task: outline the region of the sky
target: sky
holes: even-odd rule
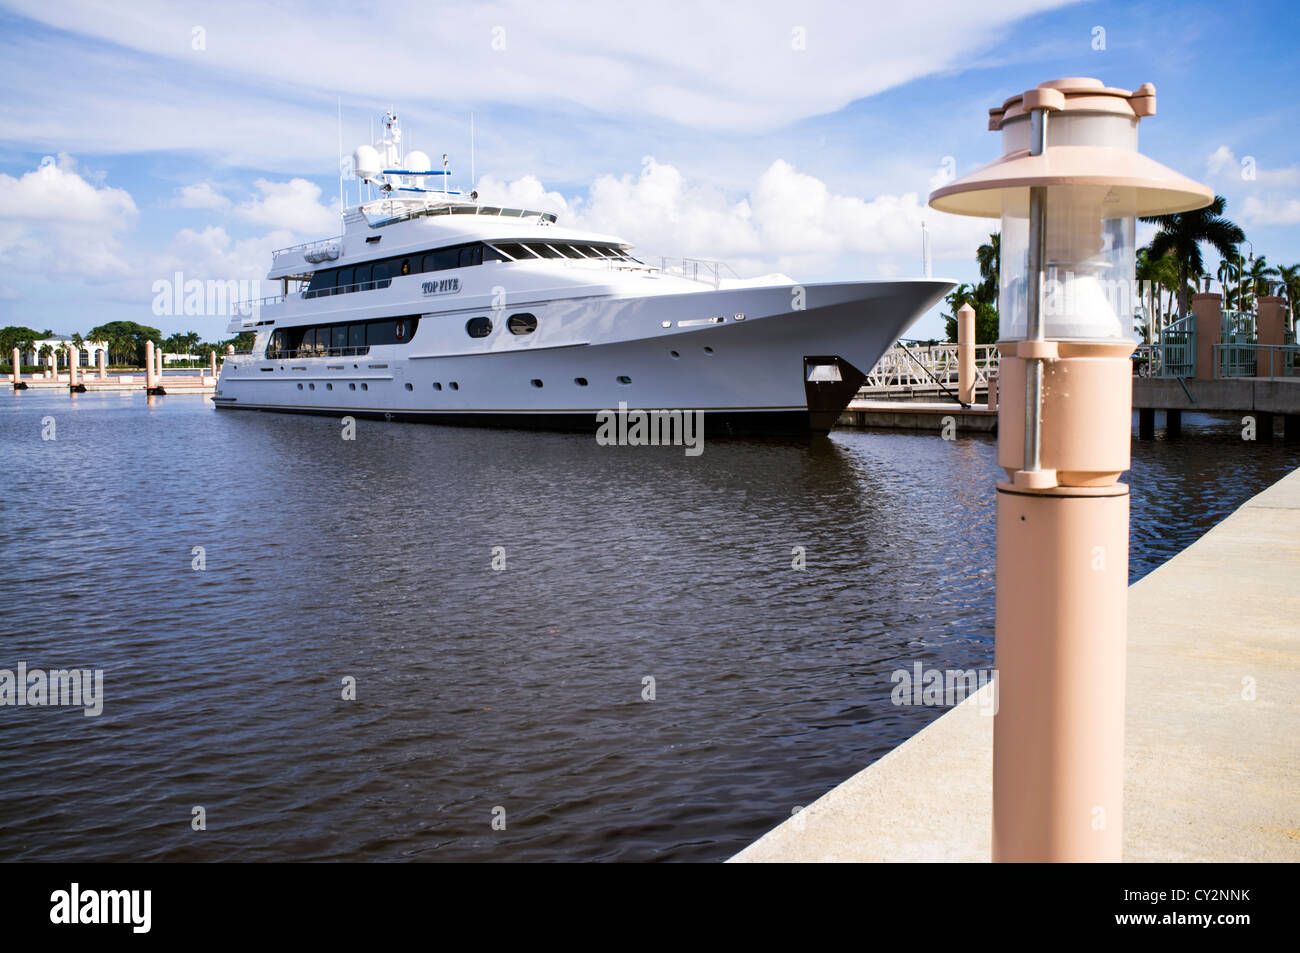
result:
[[[975,250],[998,223],[941,214],[925,207],[929,190],[998,156],[1000,136],[987,130],[987,109],[1050,78],[1088,75],[1127,89],[1154,82],[1159,113],[1141,122],[1141,151],[1226,196],[1228,214],[1272,265],[1300,263],[1300,9],[1288,3],[1011,1],[888,3],[494,3],[116,2],[0,0],[0,322],[71,333],[123,319],[217,340],[226,337],[224,317],[156,314],[157,281],[264,279],[272,249],[339,234],[340,109],[343,155],[368,142],[390,105],[402,119],[407,147],[450,157],[453,188],[477,187],[483,201],[549,208],[567,223],[618,235],[645,256],[676,255],[724,260],[744,276],[781,272],[805,282],[921,275],[922,222],[931,234],[933,275],[976,281]],[[919,320],[908,336],[943,337],[938,308]]]

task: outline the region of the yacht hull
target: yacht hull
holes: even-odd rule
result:
[[[456,425],[595,431],[601,413],[620,410],[703,410],[706,434],[799,434],[828,431],[883,352],[952,286],[947,281],[927,280],[767,286],[628,298],[571,299],[513,304],[538,316],[539,331],[525,340],[512,339],[500,326],[486,342],[467,342],[463,326],[473,307],[423,315],[416,335],[407,344],[372,348],[365,356],[327,356],[270,360],[247,355],[226,362],[214,401],[219,408],[357,417]]]

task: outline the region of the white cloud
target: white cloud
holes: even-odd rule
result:
[[[1232,193],[1233,198],[1246,193],[1241,205],[1240,219],[1247,224],[1264,226],[1275,225],[1285,226],[1300,224],[1300,198],[1294,194],[1295,187],[1300,185],[1300,166],[1277,168],[1261,167],[1255,156],[1247,155],[1239,159],[1228,145],[1220,145],[1207,159],[1207,176]]]
[[[1231,149],[1226,145],[1220,145],[1207,159],[1206,165],[1207,175],[1211,177],[1222,175],[1227,169],[1238,170],[1237,161]]]
[[[264,277],[273,251],[297,240],[290,228],[280,227],[258,237],[234,238],[222,227],[185,228],[175,233],[163,251],[147,251],[129,240],[138,215],[136,204],[126,190],[87,182],[70,156],[62,155],[17,178],[0,173],[0,264],[20,279],[58,279],[62,291],[69,283],[93,285],[100,300],[131,303],[147,310],[153,296],[152,283],[159,279],[172,280],[176,272],[205,281],[256,280]],[[315,227],[314,214],[325,213],[332,228],[334,220],[324,208],[310,209],[320,190],[301,180],[281,184],[258,182],[259,194],[248,202],[248,215],[272,217],[281,209],[290,221]],[[190,203],[182,207],[212,208],[215,190],[202,186],[182,193],[176,204]],[[8,284],[0,286],[0,301],[22,300],[28,296],[21,280],[18,289]],[[214,335],[224,332],[223,318],[210,329]]]
[[[800,172],[784,160],[775,160],[744,195],[736,196],[709,185],[689,182],[676,167],[646,158],[639,174],[599,177],[591,186],[587,200],[570,199],[546,190],[533,175],[507,184],[485,177],[479,183],[480,196],[486,201],[539,206],[560,212],[561,222],[618,236],[634,242],[645,255],[666,254],[729,260],[743,274],[775,270],[810,279],[843,275],[846,270],[863,277],[920,273],[921,224],[924,219],[930,231],[934,259],[973,257],[975,249],[997,225],[982,220],[940,215],[928,210],[916,192],[867,198],[834,194],[821,180]]]
[[[172,203],[175,207],[191,209],[204,209],[218,211],[228,210],[232,204],[229,199],[222,195],[208,182],[203,182],[197,184],[184,186],[178,190],[178,194]]]
[[[508,207],[540,208],[567,216],[569,204],[560,193],[546,190],[539,179],[534,175],[526,175],[508,184],[488,176],[483,176],[475,186],[481,198],[490,194],[492,201]]]
[[[1263,187],[1284,187],[1300,185],[1300,166],[1293,166],[1282,168],[1267,168],[1260,165],[1256,156],[1246,155],[1239,159],[1228,145],[1220,145],[1206,160],[1207,177],[1224,181],[1235,180],[1244,183],[1251,183]]]
[[[1265,199],[1254,196],[1248,196],[1243,205],[1243,218],[1252,224],[1289,226],[1300,224],[1300,198],[1283,198]]]
[[[321,187],[305,179],[295,178],[287,182],[274,182],[260,178],[254,182],[258,192],[234,208],[236,216],[246,222],[277,228],[286,228],[298,233],[314,234],[339,233],[341,226],[336,203],[333,211],[319,203]]]
[[[155,278],[169,278],[174,271],[183,271],[187,277],[219,281],[263,278],[269,266],[272,251],[293,243],[294,235],[286,230],[277,230],[262,236],[244,239],[234,239],[220,226],[209,226],[199,230],[184,228],[175,233],[167,250],[151,258],[148,268]]]
[[[215,151],[225,158],[331,154],[333,98],[386,106],[385,90],[405,90],[406,108],[446,116],[447,103],[481,103],[654,120],[699,130],[752,131],[778,128],[928,75],[964,66],[1004,40],[1008,26],[1025,16],[1069,4],[1073,0],[933,0],[921,6],[810,2],[797,7],[775,0],[729,6],[667,1],[635,9],[605,0],[575,0],[561,8],[517,0],[488,5],[452,4],[433,10],[418,0],[355,6],[292,0],[253,9],[241,3],[178,6],[158,0],[106,7],[93,0],[10,0],[15,11],[61,31],[52,37],[12,37],[0,47],[17,88],[33,76],[32,96],[14,89],[0,122],[0,137],[42,136],[102,152],[181,148]],[[373,69],[322,69],[322,64],[379,64]],[[402,24],[400,43],[374,23]],[[191,43],[195,23],[205,30],[202,50]],[[70,70],[50,74],[49,62],[67,62]],[[306,104],[302,103],[306,76],[312,78]],[[157,85],[160,71],[175,81]]]
[[[52,274],[85,277],[111,277],[125,269],[120,236],[134,224],[138,211],[131,194],[121,189],[93,184],[76,171],[76,161],[67,155],[43,159],[41,166],[16,178],[0,173],[0,264],[23,272],[42,271]]]

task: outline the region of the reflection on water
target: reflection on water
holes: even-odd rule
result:
[[[361,422],[352,443],[333,419],[214,412],[206,399],[32,393],[0,396],[0,439],[8,469],[0,532],[0,595],[10,617],[0,666],[104,668],[106,702],[101,718],[50,708],[0,708],[0,859],[723,859],[941,713],[890,705],[890,674],[899,667],[979,668],[991,665],[994,447],[990,438],[844,431],[814,442],[709,441],[698,459],[673,448],[602,448],[589,437]],[[1295,449],[1244,444],[1230,423],[1187,416],[1183,440],[1134,443],[1133,577],[1150,570],[1298,462]],[[208,831],[190,830],[193,806],[206,808]],[[40,440],[42,417],[56,418],[57,441]],[[344,678],[356,678],[356,701],[341,698]],[[505,808],[506,831],[492,829],[493,808]],[[194,546],[204,547],[205,571],[192,570]],[[492,570],[494,547],[504,548],[505,570]],[[806,569],[791,568],[803,546]]]

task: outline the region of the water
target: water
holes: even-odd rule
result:
[[[0,603],[7,615],[0,668],[103,668],[105,711],[94,719],[73,708],[0,707],[0,860],[426,859],[431,860],[715,860],[727,857],[942,713],[890,704],[894,669],[991,667],[994,444],[990,438],[846,431],[812,442],[709,441],[698,459],[675,448],[600,448],[591,437],[362,422],[348,443],[335,419],[215,412],[205,398],[0,393],[0,443],[6,468],[0,524]],[[1132,576],[1148,572],[1300,462],[1296,448],[1243,443],[1233,422],[1185,415],[1181,441],[1134,442]],[[195,805],[205,808],[207,830],[190,829]],[[792,569],[793,547],[806,547],[806,571]],[[45,416],[54,417],[57,440],[40,439]],[[356,679],[356,701],[341,698],[344,678]],[[494,547],[504,547],[505,571],[492,570]],[[506,830],[493,830],[494,808],[504,808]],[[191,568],[201,546],[207,569]],[[641,700],[650,676],[656,699]]]

